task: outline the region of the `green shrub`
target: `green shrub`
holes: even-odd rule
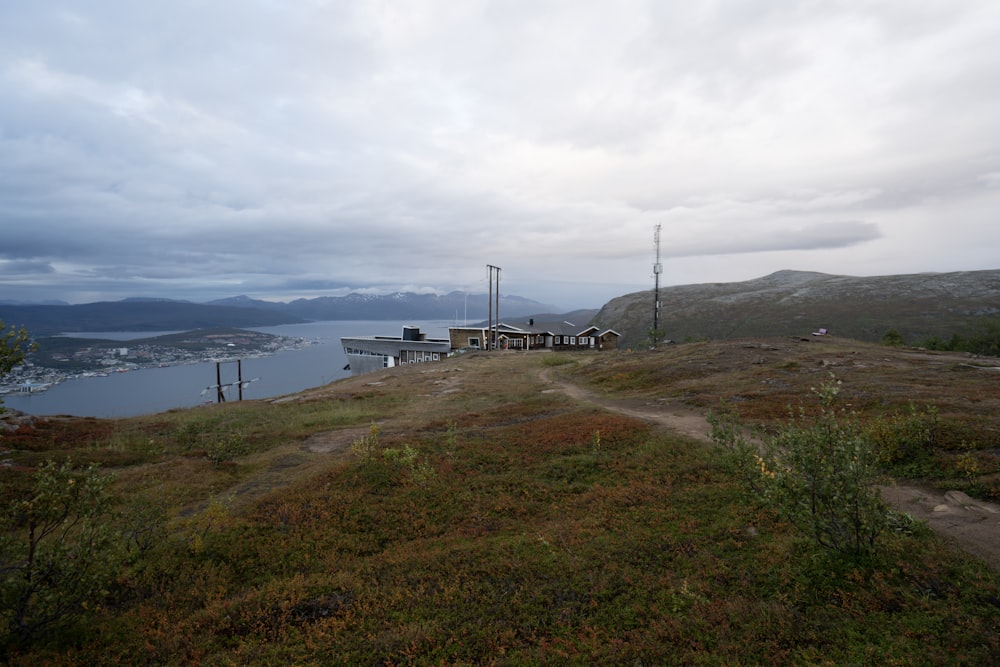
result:
[[[369,433],[353,442],[351,448],[352,453],[360,459],[362,463],[366,464],[372,462],[376,457],[381,449],[379,441],[379,427],[376,423],[372,422],[369,428]]]
[[[249,444],[241,434],[233,433],[220,438],[205,446],[206,453],[209,459],[213,464],[218,465],[225,462],[230,462],[240,457],[248,454],[250,450]]]
[[[555,367],[574,363],[574,360],[567,353],[553,352],[545,354],[542,358],[542,365],[550,367]]]
[[[932,336],[924,341],[922,347],[923,347],[929,350],[940,351],[945,351],[950,349],[950,345],[938,336]]]
[[[436,476],[436,472],[432,465],[424,458],[420,457],[418,451],[409,445],[404,445],[400,448],[387,448],[382,451],[383,460],[392,467],[407,473],[412,481],[419,486],[426,487]]]
[[[713,419],[713,437],[729,452],[729,456],[747,483],[750,490],[823,548],[855,559],[875,553],[878,538],[886,529],[890,512],[874,486],[879,477],[877,454],[856,417],[834,408],[841,382],[831,376],[830,380],[813,391],[821,402],[818,416],[809,416],[801,409],[772,436],[765,438],[759,451],[744,436],[738,422],[731,417]]]
[[[186,547],[186,551],[191,555],[200,555],[206,550],[206,543],[213,533],[221,533],[230,528],[234,521],[231,509],[234,499],[232,495],[213,497],[206,507],[193,515],[174,519],[168,527],[169,531],[178,542]]]
[[[650,328],[647,333],[647,339],[650,347],[654,348],[658,345],[662,344],[666,339],[666,332],[660,329],[654,329]]]
[[[352,453],[358,457],[370,481],[383,485],[400,482],[399,473],[404,473],[416,485],[426,488],[436,477],[436,471],[426,458],[422,458],[418,450],[407,443],[398,448],[382,447],[379,438],[379,428],[377,424],[371,423],[368,434],[354,441],[351,447]],[[449,424],[447,439],[449,447],[453,447],[455,442],[454,424]]]
[[[29,497],[12,501],[3,509],[4,531],[0,541],[0,613],[8,642],[24,642],[51,628],[71,621],[100,603],[121,559],[120,537],[111,526],[108,487],[112,476],[100,474],[94,465],[80,471],[73,471],[70,461],[60,464],[50,461],[38,468]]]
[[[37,350],[37,343],[31,342],[27,330],[23,327],[17,328],[13,326],[7,327],[4,322],[0,319],[0,378],[2,378],[25,359],[28,354]],[[0,400],[0,412],[4,411]]]
[[[963,333],[954,333],[948,342],[937,336],[933,336],[925,341],[924,347],[934,350],[970,352],[968,353],[990,356],[1000,356],[1000,317],[985,317],[973,320]]]
[[[740,480],[742,484],[754,494],[762,493],[759,449],[750,438],[746,428],[742,423],[736,410],[732,405],[722,400],[718,411],[709,411],[707,419],[711,427],[710,437],[720,448],[723,465]]]
[[[184,451],[188,451],[194,448],[199,444],[201,435],[204,430],[204,426],[200,423],[196,421],[189,421],[177,427],[174,432],[174,438]]]
[[[602,442],[600,430],[595,430],[592,435],[591,442],[591,455],[595,463],[599,465],[606,459],[607,455]]]
[[[901,347],[905,345],[905,341],[902,335],[894,328],[887,330],[880,342],[884,345],[894,347]]]
[[[866,434],[872,443],[882,464],[890,467],[911,466],[925,461],[933,451],[936,442],[938,427],[938,415],[935,406],[928,406],[922,409],[910,402],[906,412],[879,416],[869,421],[865,428]]]

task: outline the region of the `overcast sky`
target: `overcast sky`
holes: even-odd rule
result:
[[[287,0],[175,0],[171,2],[0,0],[0,299],[88,301],[143,296],[204,300],[241,294],[278,300],[366,291],[487,291],[487,263],[502,267],[501,290],[567,308],[598,307],[613,296],[653,287],[654,225],[661,224],[662,285],[744,280],[787,269],[870,275],[1000,268],[1000,3],[995,0],[564,0]]]

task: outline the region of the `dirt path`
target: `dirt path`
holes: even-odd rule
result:
[[[881,487],[883,498],[893,507],[925,522],[934,531],[968,553],[979,558],[996,571],[1000,572],[1000,506],[971,498],[960,491],[939,491],[898,484]],[[660,425],[683,435],[707,442],[711,442],[709,425],[704,414],[687,406],[665,400],[620,400],[600,398],[582,387],[554,377],[550,369],[544,369],[538,377],[554,388],[543,391],[559,391],[578,401]]]

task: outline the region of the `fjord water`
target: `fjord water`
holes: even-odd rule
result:
[[[208,361],[193,364],[133,370],[126,373],[112,373],[106,377],[73,378],[37,394],[9,394],[2,397],[5,407],[34,415],[65,415],[110,418],[156,413],[176,408],[193,407],[216,399],[216,389],[202,391],[216,383],[216,363]],[[400,336],[403,325],[413,325],[432,338],[446,338],[449,322],[440,321],[406,322],[378,321],[328,321],[260,328],[254,330],[291,338],[303,338],[308,342],[298,349],[282,350],[269,356],[243,358],[241,362],[243,381],[258,378],[243,389],[244,400],[258,399],[284,395],[323,385],[351,374],[343,367],[348,363],[340,343],[341,336],[377,335]],[[237,367],[234,362],[221,365],[222,384],[237,381]],[[129,334],[109,333],[100,336],[127,341]],[[226,392],[227,401],[237,400],[238,393],[235,387]]]

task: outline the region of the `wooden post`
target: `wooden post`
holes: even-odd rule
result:
[[[217,389],[217,402],[220,403],[225,401],[223,389],[221,381],[221,362],[216,362]]]

